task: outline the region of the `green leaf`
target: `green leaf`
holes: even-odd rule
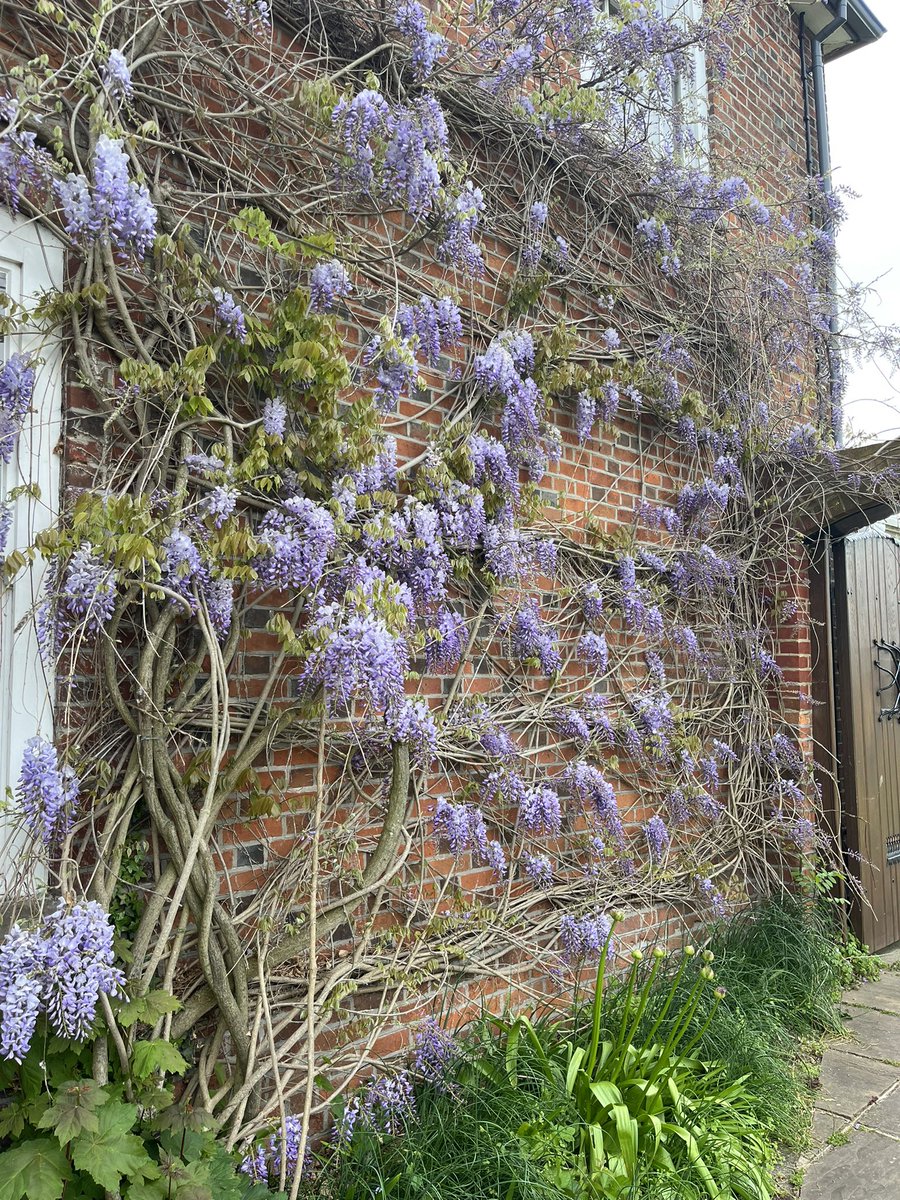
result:
[[[92,1179],[107,1191],[117,1192],[122,1176],[139,1181],[158,1178],[159,1168],[150,1158],[141,1139],[129,1132],[135,1121],[137,1113],[135,1106],[114,1101],[98,1110],[98,1130],[81,1133],[72,1143],[71,1150],[74,1166],[90,1175]]]
[[[129,1001],[121,1007],[117,1015],[119,1023],[126,1029],[139,1022],[153,1025],[160,1016],[179,1011],[182,1007],[181,1001],[165,990],[155,990]]]
[[[23,1142],[6,1152],[0,1155],[0,1200],[60,1200],[65,1184],[71,1177],[71,1172],[63,1151],[52,1138],[38,1138]]]
[[[638,1126],[626,1106],[617,1104],[612,1106],[611,1111],[616,1127],[621,1156],[625,1164],[629,1177],[633,1177],[637,1166],[638,1138]]]
[[[151,1182],[145,1182],[131,1185],[125,1194],[126,1200],[168,1200],[169,1194],[168,1182],[161,1180],[156,1180]]]
[[[62,1147],[82,1132],[97,1132],[99,1128],[98,1119],[95,1110],[109,1100],[109,1094],[93,1080],[83,1079],[65,1082],[59,1088],[53,1103],[43,1114],[37,1123],[39,1129],[53,1129]]]
[[[165,1039],[147,1041],[140,1041],[135,1044],[132,1054],[132,1067],[135,1077],[139,1079],[148,1078],[154,1071],[162,1071],[168,1073],[181,1074],[188,1069],[189,1065],[173,1044]]]
[[[608,1081],[599,1081],[590,1084],[590,1091],[595,1098],[604,1106],[622,1105],[623,1101],[622,1095],[618,1087]]]

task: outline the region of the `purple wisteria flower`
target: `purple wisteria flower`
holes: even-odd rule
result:
[[[562,662],[555,635],[551,627],[541,620],[538,599],[530,596],[515,613],[503,622],[509,641],[511,657],[525,661],[536,660],[546,676],[551,676],[560,669]]]
[[[429,28],[425,10],[418,0],[401,0],[394,12],[394,21],[398,32],[411,46],[413,71],[418,80],[425,80],[432,74],[437,63],[447,51],[448,43],[445,37]]]
[[[243,311],[231,294],[217,286],[211,291],[216,305],[215,314],[218,322],[222,325],[229,336],[242,343],[246,343],[247,339],[246,319]]]
[[[483,816],[479,808],[463,803],[454,804],[441,796],[437,802],[434,819],[435,832],[447,842],[451,853],[457,857],[468,850],[486,844],[486,832]]]
[[[219,577],[210,580],[203,585],[201,593],[212,626],[220,639],[224,640],[230,631],[233,617],[234,597],[234,584],[229,578]]]
[[[361,1098],[355,1097],[349,1102],[336,1129],[337,1140],[347,1143],[351,1138],[356,1125],[382,1135],[395,1136],[402,1134],[408,1123],[416,1117],[415,1098],[409,1072],[403,1071],[395,1076],[380,1076],[369,1083]]]
[[[468,447],[473,469],[473,480],[476,486],[488,481],[503,496],[516,504],[520,494],[520,487],[517,470],[510,460],[505,446],[496,439],[475,433],[470,439]]]
[[[561,832],[562,818],[560,799],[556,791],[548,786],[539,786],[528,791],[522,800],[520,807],[520,817],[522,825],[529,833],[557,835]]]
[[[114,964],[114,929],[107,913],[95,902],[89,901],[69,906],[62,900],[55,911],[46,918],[43,926],[44,948],[43,998],[50,1021],[60,1036],[82,1040],[88,1036],[95,1017],[101,995],[117,995],[124,985],[124,974]]]
[[[643,828],[648,847],[652,860],[657,861],[661,860],[670,846],[671,838],[664,822],[659,815],[653,815]]]
[[[125,976],[114,964],[113,942],[114,930],[107,914],[94,902],[81,902],[70,906],[61,900],[57,908],[44,919],[40,932],[28,932],[15,924],[0,945],[0,1056],[21,1062],[30,1047],[39,1013],[46,1012],[52,1028],[62,1038],[86,1039],[95,1019],[100,996],[121,994]]]
[[[246,25],[252,32],[261,33],[270,27],[272,18],[270,0],[225,0],[226,11],[235,24]]]
[[[301,687],[308,679],[324,686],[329,711],[345,713],[355,697],[362,696],[376,709],[384,711],[403,697],[403,686],[409,665],[409,650],[404,638],[390,630],[384,620],[373,612],[342,612],[338,604],[321,605],[311,629],[315,643],[300,681]]]
[[[417,757],[420,761],[427,762],[433,758],[436,750],[438,732],[434,718],[426,701],[422,699],[412,699],[406,697],[390,705],[385,714],[385,721],[390,733],[392,741],[409,743],[414,749]]]
[[[15,352],[0,368],[0,460],[7,465],[11,462],[19,436],[32,403],[36,376],[32,356]]]
[[[563,947],[563,955],[567,961],[571,962],[600,956],[610,934],[612,926],[611,920],[604,915],[588,915],[578,918],[566,913],[560,920],[560,934]]]
[[[254,562],[259,578],[265,583],[283,590],[316,587],[322,577],[326,563],[336,544],[337,536],[333,518],[327,510],[305,496],[286,499],[281,509],[272,509],[263,519],[256,534],[261,553]]]
[[[513,760],[518,757],[519,749],[516,743],[506,730],[500,727],[489,725],[481,731],[480,740],[481,747],[489,757],[509,761]]]
[[[3,558],[6,552],[7,542],[12,523],[13,513],[13,508],[11,504],[4,504],[0,506],[0,559]]]
[[[564,776],[574,795],[582,804],[589,805],[596,817],[612,836],[620,841],[624,835],[622,823],[618,809],[618,802],[614,789],[599,769],[583,761],[577,761],[567,767]]]
[[[543,228],[547,222],[549,210],[547,203],[541,201],[537,201],[532,204],[528,214],[528,223],[531,228],[535,230],[539,230]]]
[[[69,766],[60,766],[57,750],[53,744],[37,736],[26,741],[16,796],[32,834],[47,847],[66,835],[72,826],[75,805],[80,791],[80,781]]]
[[[293,1114],[285,1117],[283,1124],[264,1141],[245,1155],[238,1169],[255,1182],[271,1185],[272,1189],[279,1189],[282,1173],[289,1189],[296,1170],[302,1133],[302,1117]],[[313,1161],[311,1150],[306,1148],[301,1178],[307,1179],[312,1175]]]
[[[361,193],[369,195],[377,192],[383,201],[396,204],[418,220],[432,213],[442,194],[440,166],[448,152],[448,132],[443,111],[433,95],[421,95],[409,103],[392,109],[381,94],[368,88],[350,99],[342,98],[332,111],[332,122],[338,134],[348,163],[345,172],[348,183]]]
[[[442,297],[436,302],[422,295],[415,305],[404,306],[398,311],[395,324],[407,341],[415,336],[426,363],[431,366],[437,366],[442,349],[457,345],[461,339],[463,331],[461,315],[457,305],[448,297]]]
[[[585,744],[590,741],[592,734],[590,725],[582,713],[572,707],[563,710],[556,716],[555,723],[556,728],[563,737]]]
[[[553,884],[553,867],[547,855],[526,855],[523,860],[523,869],[526,876],[538,887],[542,889],[549,889]]]
[[[588,664],[596,671],[602,673],[607,670],[608,662],[608,649],[605,634],[598,634],[592,631],[586,631],[579,639],[576,651],[577,657]]]
[[[69,615],[76,619],[76,627],[89,635],[95,634],[108,624],[114,612],[116,600],[116,580],[113,568],[103,560],[89,543],[82,543],[69,560],[62,588],[61,605]]]
[[[429,671],[443,672],[451,670],[459,663],[467,643],[468,633],[465,621],[461,615],[446,607],[442,607],[433,626],[433,634],[426,645],[426,663]]]
[[[310,310],[317,313],[331,312],[339,300],[348,298],[352,290],[350,276],[342,264],[336,258],[326,262],[319,263],[312,269],[310,277]]]
[[[43,1008],[41,982],[44,963],[44,945],[38,934],[24,931],[15,924],[0,945],[0,1057],[21,1063],[30,1047],[38,1017]]]
[[[727,915],[727,906],[722,892],[717,889],[711,878],[698,876],[695,878],[699,891],[708,901],[715,917],[722,919]]]
[[[270,437],[283,439],[286,430],[287,418],[287,407],[285,401],[280,397],[266,399],[264,406],[262,419],[264,433]]]
[[[604,611],[604,596],[597,583],[592,582],[584,585],[580,594],[581,607],[585,621],[592,625],[598,622]]]
[[[471,850],[480,861],[492,867],[496,874],[502,877],[506,870],[506,858],[499,842],[489,839],[481,810],[473,805],[463,803],[455,804],[441,797],[436,804],[434,823],[436,833],[446,841],[453,856],[457,858],[464,852]]]
[[[195,543],[185,530],[176,527],[162,542],[163,560],[162,581],[165,586],[186,600],[192,612],[196,611],[196,599],[195,588],[202,588],[209,578],[209,572]]]
[[[193,474],[210,476],[223,469],[225,465],[223,460],[217,456],[200,453],[190,453],[184,457],[183,462]]]
[[[93,185],[82,175],[70,174],[67,179],[56,184],[66,230],[74,240],[87,245],[98,239],[107,240],[121,256],[143,258],[149,250],[155,236],[157,216],[146,185],[129,179],[128,158],[122,148],[123,142],[102,134],[98,139],[92,159]]]
[[[434,1017],[427,1017],[416,1035],[415,1044],[414,1069],[416,1074],[439,1090],[446,1089],[448,1075],[460,1053],[460,1047],[450,1032],[442,1028]]]
[[[485,206],[482,191],[468,181],[463,190],[452,199],[444,213],[444,223],[443,238],[438,247],[438,256],[441,261],[455,266],[469,276],[478,277],[484,272],[483,254],[474,239]]]
[[[786,453],[792,458],[799,460],[813,457],[820,447],[820,435],[813,425],[807,423],[795,427],[791,432],[785,444]]]
[[[378,411],[385,414],[397,411],[401,396],[409,394],[415,385],[418,375],[414,343],[406,337],[394,337],[386,343],[380,335],[375,335],[365,350],[364,362],[374,369],[376,384],[373,396],[374,404]]]
[[[14,212],[18,212],[23,198],[27,196],[39,204],[43,201],[53,182],[55,165],[52,156],[37,144],[37,133],[19,130],[14,125],[18,109],[17,102],[8,98],[0,101],[0,116],[10,122],[9,126],[0,135],[0,195]]]
[[[133,92],[133,88],[130,69],[127,61],[121,50],[113,49],[109,54],[102,78],[104,85],[111,96],[119,98],[129,98]]]
[[[535,53],[531,46],[521,45],[514,48],[508,55],[492,78],[482,78],[482,85],[491,92],[499,94],[513,89],[523,83],[533,70],[535,65]]]

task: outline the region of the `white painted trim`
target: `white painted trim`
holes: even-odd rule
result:
[[[51,337],[27,323],[3,340],[3,359],[16,352],[32,352],[43,361],[38,368],[33,405],[10,465],[0,464],[0,493],[5,501],[11,489],[30,482],[38,485],[40,497],[23,496],[16,499],[6,552],[27,547],[37,532],[50,526],[58,514],[61,464],[59,453],[62,411],[62,354],[59,336]],[[47,677],[38,652],[33,616],[40,589],[44,563],[38,559],[30,570],[26,568],[0,601],[0,795],[17,782],[25,742],[37,732],[49,737],[52,731],[52,680]],[[11,296],[25,305],[32,305],[44,292],[62,289],[64,274],[64,252],[62,244],[38,224],[13,213],[0,204],[0,268],[8,272]],[[14,816],[0,816],[0,890],[6,890],[23,844],[23,833]]]

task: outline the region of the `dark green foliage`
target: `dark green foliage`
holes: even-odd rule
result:
[[[842,964],[842,983],[844,987],[853,987],[863,982],[878,980],[882,969],[882,960],[876,955],[871,953],[868,946],[862,943],[851,932],[841,946]]]
[[[853,962],[862,976],[878,963],[861,948],[840,946],[830,911],[814,901],[785,894],[712,929],[707,954],[636,961],[624,979],[599,977],[593,999],[569,1015],[550,1014],[501,1020],[487,1017],[466,1031],[461,1056],[445,1091],[423,1086],[417,1090],[418,1119],[397,1139],[361,1131],[322,1173],[322,1194],[339,1200],[564,1200],[747,1200],[771,1195],[768,1168],[776,1142],[803,1143],[808,1127],[808,1090],[795,1068],[798,1040],[840,1029],[836,1000]]]
[[[367,1200],[378,1196],[396,1200],[564,1200],[567,1194],[549,1180],[540,1165],[532,1161],[516,1131],[523,1122],[540,1118],[539,1097],[501,1080],[490,1081],[464,1064],[449,1092],[428,1086],[416,1090],[418,1118],[401,1138],[383,1138],[363,1130],[357,1133],[350,1147],[338,1157],[324,1176],[323,1194],[338,1200]]]
[[[238,1172],[238,1162],[217,1139],[215,1123],[204,1112],[176,1102],[174,1089],[166,1085],[165,1073],[182,1070],[186,1064],[173,1045],[164,1041],[137,1041],[129,1072],[101,1087],[91,1076],[90,1044],[79,1047],[50,1034],[42,1026],[21,1065],[9,1060],[0,1064],[0,1091],[10,1098],[0,1112],[0,1200],[102,1200],[105,1196],[122,1195],[128,1200],[256,1200],[270,1193]],[[165,993],[155,993],[131,1004],[135,1021],[163,1007]]]
[[[750,1020],[762,1027],[799,1036],[839,1032],[841,1027],[836,1005],[842,981],[842,958],[835,934],[832,915],[810,901],[785,893],[714,928],[709,947],[715,952],[720,981]]]

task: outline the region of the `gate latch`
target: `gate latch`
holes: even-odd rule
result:
[[[893,692],[893,702],[890,708],[882,707],[878,718],[879,722],[896,718],[900,721],[900,645],[875,639],[873,643],[876,648],[879,657],[874,660],[874,664],[878,670],[888,676],[888,682],[876,690],[876,695],[880,697],[883,693]],[[890,667],[881,664],[880,658],[883,653],[889,654],[891,663]]]

